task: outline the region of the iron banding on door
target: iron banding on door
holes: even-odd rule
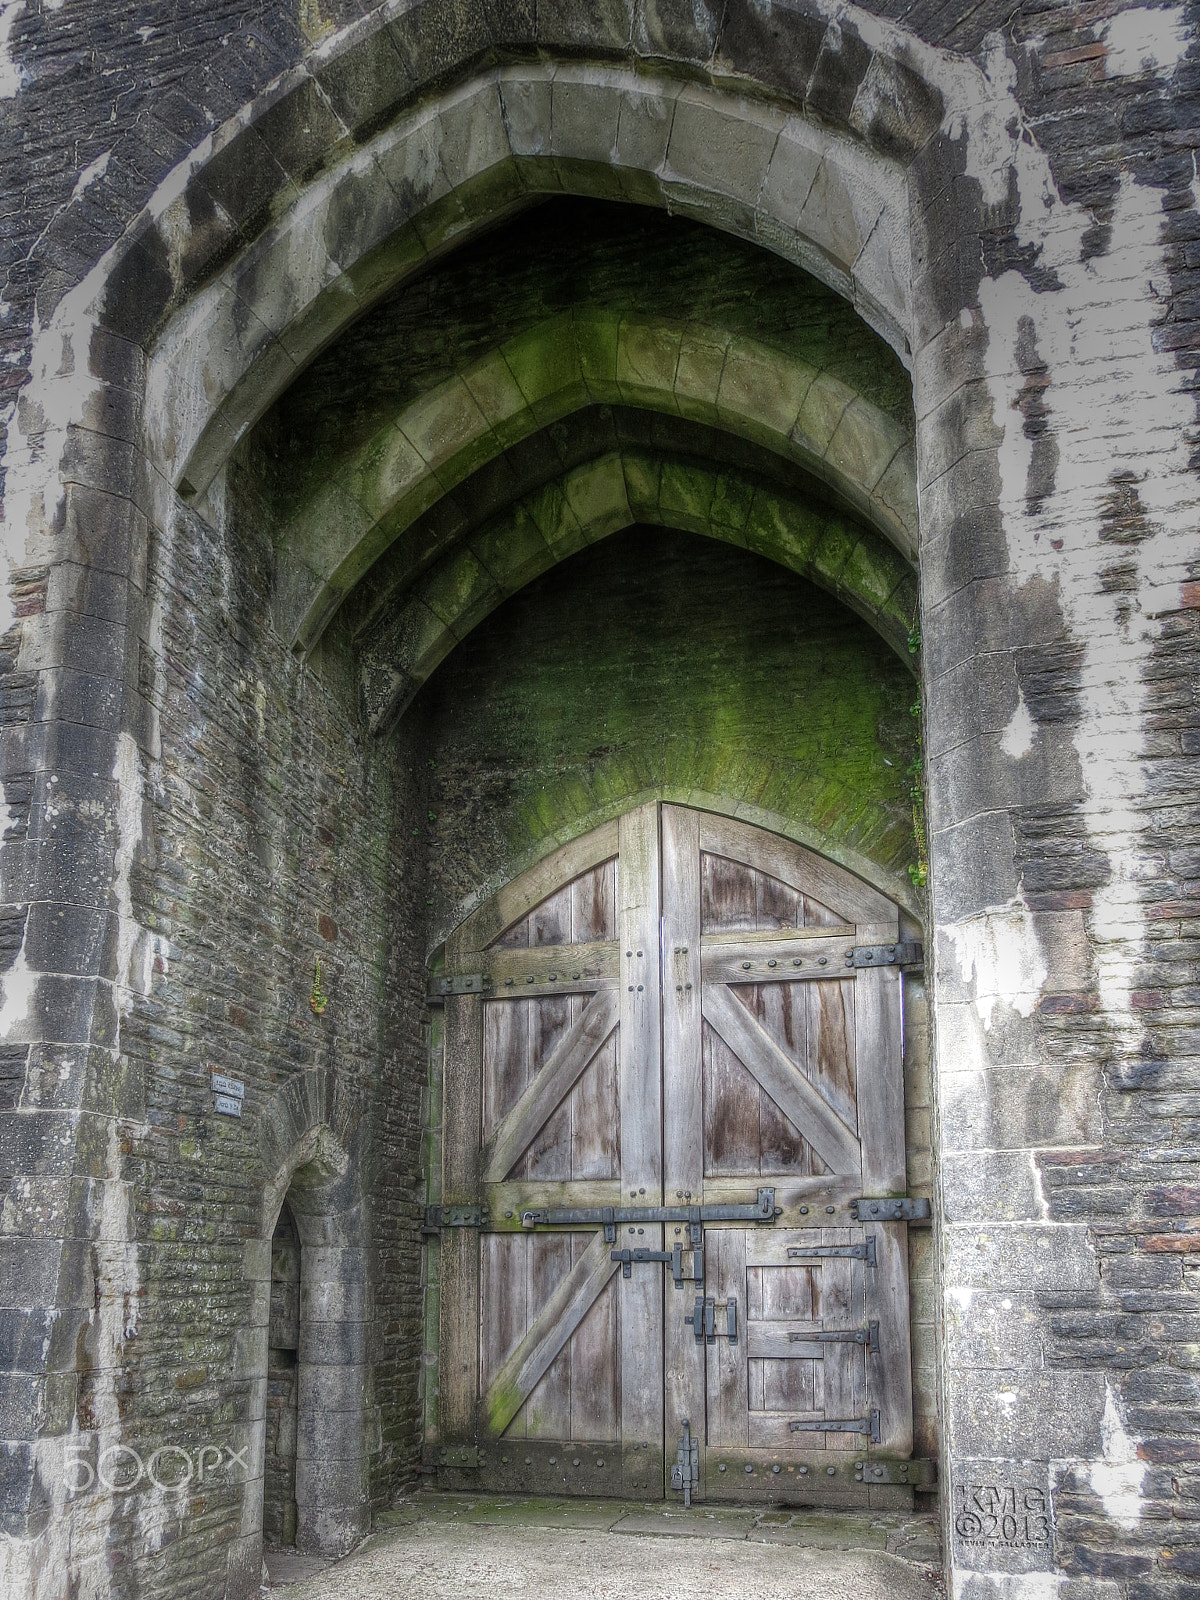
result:
[[[867,1417],[846,1419],[816,1418],[793,1419],[789,1424],[790,1432],[810,1432],[860,1434],[868,1437],[877,1445],[880,1441],[880,1416],[878,1408],[872,1408]]]
[[[804,1261],[816,1258],[844,1258],[864,1261],[868,1267],[877,1267],[877,1247],[874,1235],[869,1235],[864,1243],[849,1245],[794,1246],[787,1248],[787,1255],[789,1259]]]

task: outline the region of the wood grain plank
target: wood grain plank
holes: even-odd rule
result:
[[[694,1200],[703,1200],[705,1167],[700,955],[700,856],[697,812],[666,804],[661,811],[663,990],[662,1023],[664,1128],[664,1198],[674,1204],[690,1194]],[[705,1393],[705,1354],[683,1317],[691,1311],[694,1298],[689,1285],[678,1291],[664,1273],[664,1425],[667,1444],[681,1435],[685,1417],[703,1440]],[[672,1230],[667,1229],[666,1248],[676,1243]]]
[[[527,988],[563,993],[584,992],[615,985],[619,976],[618,949],[614,939],[529,947],[497,947],[485,952],[461,951],[453,961],[447,960],[447,974],[453,976],[479,972],[489,995],[495,999],[520,998]]]
[[[605,1243],[602,1232],[597,1231],[583,1254],[551,1292],[523,1338],[490,1384],[484,1403],[490,1431],[498,1435],[505,1430],[563,1348],[617,1268],[611,1260],[611,1247]]]
[[[714,1297],[717,1326],[721,1326],[727,1298],[731,1296],[737,1300],[740,1338],[733,1346],[726,1337],[718,1336],[713,1344],[706,1346],[707,1366],[708,1442],[710,1446],[746,1446],[749,1405],[747,1357],[744,1337],[746,1296],[746,1241],[743,1229],[718,1227],[706,1229],[706,1293]]]
[[[701,849],[743,862],[811,896],[838,913],[846,923],[882,922],[895,909],[889,900],[851,873],[800,845],[744,823],[712,813],[701,813],[700,831]]]
[[[617,854],[618,823],[609,822],[552,852],[509,883],[501,887],[494,896],[464,920],[457,932],[460,950],[484,950],[561,886]]]
[[[446,1442],[472,1441],[476,1436],[479,1394],[480,1329],[480,1240],[474,1229],[450,1229],[441,1240],[441,1316],[439,1374],[441,1438]],[[476,995],[449,997],[445,1009],[445,1057],[442,1193],[446,1203],[476,1202],[479,1193],[482,1108],[482,1000]]]
[[[526,1418],[526,1437],[569,1440],[571,1424],[571,1393],[572,1339],[568,1336],[531,1391],[520,1414]],[[530,1236],[529,1273],[529,1301],[532,1327],[541,1308],[549,1301],[558,1287],[570,1277],[574,1264],[573,1235],[542,1234]]]
[[[574,1333],[571,1342],[571,1413],[569,1437],[575,1441],[614,1442],[619,1438],[620,1414],[620,1377],[617,1357],[619,1346],[618,1311],[618,1289],[621,1279],[615,1275],[604,1287]],[[576,1261],[591,1243],[586,1235],[576,1234],[572,1236]]]
[[[562,1102],[617,1025],[620,1008],[616,991],[605,991],[596,995],[573,1024],[566,1027],[540,1070],[501,1123],[485,1159],[484,1180],[489,1183],[502,1183],[543,1125]]]
[[[618,927],[623,968],[619,994],[621,1169],[623,1198],[645,1197],[649,1203],[659,1203],[662,1191],[662,1116],[660,938],[661,874],[658,805],[651,803],[619,818]],[[663,1439],[663,1287],[661,1273],[643,1270],[620,1282],[620,1306],[622,1437],[627,1452],[636,1444]],[[662,1225],[648,1225],[637,1243],[653,1249],[662,1249]]]
[[[765,1034],[746,1008],[721,985],[706,985],[703,995],[703,1015],[828,1166],[837,1174],[860,1170],[859,1140],[769,1036]]]
[[[749,1322],[747,1330],[747,1357],[780,1360],[820,1360],[824,1358],[826,1346],[814,1340],[793,1340],[791,1335],[817,1331],[811,1322],[784,1319],[770,1322]]]

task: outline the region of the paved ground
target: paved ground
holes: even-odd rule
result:
[[[937,1526],[933,1518],[812,1512],[755,1512],[731,1508],[683,1509],[581,1500],[543,1500],[422,1494],[388,1514],[385,1526],[348,1558],[333,1564],[283,1551],[267,1555],[272,1588],[287,1587],[289,1600],[529,1600],[569,1595],[574,1600],[808,1600],[941,1600]]]

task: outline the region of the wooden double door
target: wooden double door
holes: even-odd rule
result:
[[[905,1194],[900,981],[896,966],[855,966],[853,952],[896,943],[897,908],[860,880],[791,841],[724,817],[673,805],[648,804],[572,843],[503,889],[465,922],[446,945],[438,1459],[445,1484],[513,1491],[658,1497],[686,1484],[690,1498],[886,1504],[874,1479],[911,1454],[912,1422],[906,1223],[865,1221],[858,1200]]]

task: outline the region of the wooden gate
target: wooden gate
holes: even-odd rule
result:
[[[445,1483],[533,1492],[658,1496],[675,1487],[699,1498],[876,1504],[904,1502],[912,1442],[906,1222],[869,1219],[858,1201],[905,1195],[900,978],[888,956],[898,937],[896,908],[870,887],[808,850],[757,828],[679,806],[651,804],[576,841],[505,887],[447,941],[442,1189],[439,1459]]]

